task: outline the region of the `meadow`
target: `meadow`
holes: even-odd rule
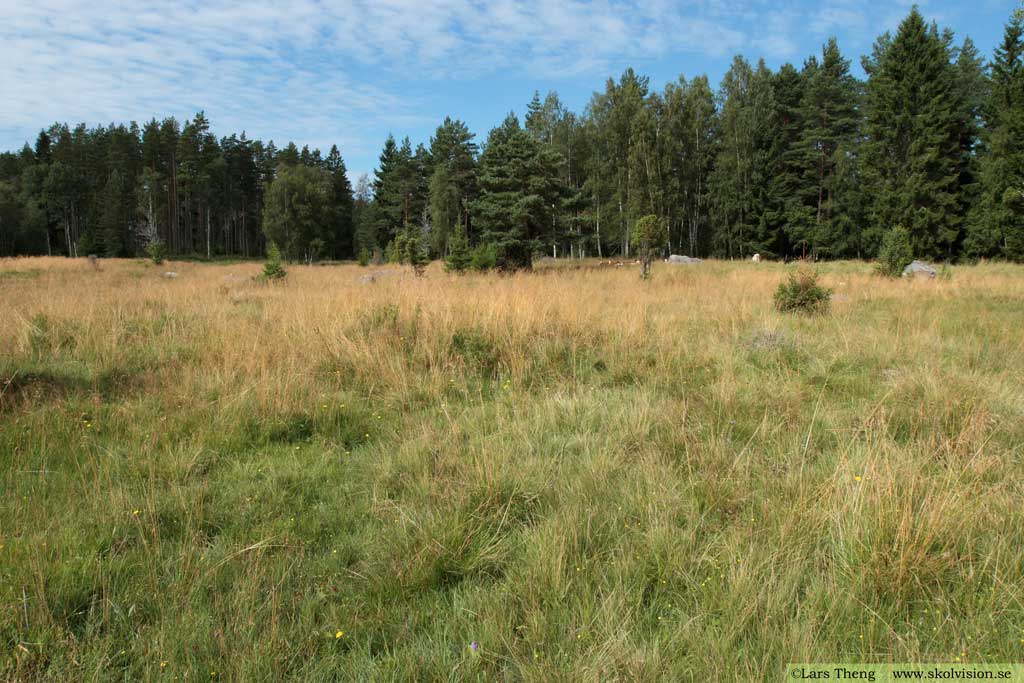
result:
[[[782,681],[786,662],[1021,662],[1024,652],[1024,265],[956,266],[935,281],[886,281],[860,262],[819,264],[822,280],[835,291],[830,314],[813,317],[777,313],[771,295],[792,265],[708,261],[692,268],[655,264],[652,281],[641,281],[635,268],[542,267],[533,273],[448,275],[436,262],[419,278],[401,267],[369,284],[359,281],[371,265],[292,266],[282,283],[257,283],[260,264],[165,263],[27,258],[0,261],[0,681]]]

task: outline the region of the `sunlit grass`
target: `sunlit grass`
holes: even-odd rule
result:
[[[255,282],[261,265],[103,261],[98,272],[79,259],[0,259],[0,680],[84,680],[772,680],[792,661],[1020,661],[1024,656],[1024,388],[1024,267],[997,264],[954,268],[948,281],[885,281],[860,262],[822,265],[822,282],[835,291],[828,316],[783,316],[772,309],[772,292],[789,271],[782,264],[706,263],[694,268],[656,264],[653,280],[641,283],[635,268],[542,268],[536,274],[451,276],[435,263],[422,278],[400,273],[360,285],[358,266],[291,267],[284,283]]]

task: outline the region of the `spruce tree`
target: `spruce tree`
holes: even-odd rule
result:
[[[858,84],[849,71],[849,60],[844,59],[833,37],[823,47],[820,61],[808,76],[801,106],[803,129],[800,146],[803,151],[802,208],[811,225],[810,241],[815,253],[833,257],[848,255],[856,251],[856,237],[847,231],[855,225],[843,215],[847,209],[842,173],[851,171],[849,160],[854,156],[859,126]]]
[[[750,247],[765,257],[780,257],[790,253],[793,248],[800,250],[812,245],[810,210],[802,200],[802,181],[806,155],[802,153],[801,140],[804,124],[801,108],[809,68],[800,73],[791,64],[784,64],[773,78],[773,85],[775,109],[773,115],[776,125],[769,153],[771,172],[767,180],[768,186],[758,230],[759,240]]]
[[[456,225],[449,241],[449,248],[447,256],[445,260],[445,267],[447,271],[462,272],[466,270],[470,267],[472,258],[471,252],[464,228],[460,223]]]
[[[333,145],[323,165],[330,175],[331,185],[331,225],[325,231],[325,236],[328,240],[328,250],[333,258],[350,258],[355,254],[353,215],[354,200],[351,184],[348,178],[346,166],[336,145]]]
[[[947,42],[934,24],[928,26],[915,6],[900,25],[894,39],[884,35],[877,43],[873,56],[864,60],[864,67],[869,76],[866,89],[866,132],[868,139],[866,151],[870,190],[873,196],[871,219],[879,235],[899,224],[907,228],[915,254],[924,257],[952,256],[961,228],[961,209],[958,196],[960,155],[958,117],[962,107]]]
[[[394,239],[404,226],[405,220],[406,197],[405,193],[409,166],[411,162],[411,149],[404,151],[399,149],[393,136],[389,135],[380,156],[373,183],[373,195],[375,207],[375,231],[382,243],[387,243]]]
[[[1005,28],[1002,41],[995,51],[991,67],[991,89],[985,105],[986,125],[979,162],[979,199],[971,213],[964,247],[967,254],[974,257],[988,257],[999,256],[1015,260],[1024,260],[1024,9],[1019,8],[1014,13]]]
[[[989,83],[984,60],[970,38],[966,37],[957,51],[954,64],[957,88],[961,107],[958,113],[959,175],[958,181],[961,211],[965,224],[978,199],[980,191],[978,155],[983,124],[983,111],[988,94]],[[961,251],[963,244],[957,244],[957,252]]]

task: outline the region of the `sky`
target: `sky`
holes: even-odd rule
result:
[[[267,2],[256,0],[0,0],[0,149],[18,149],[54,121],[95,125],[173,116],[183,121],[203,109],[217,136],[240,132],[282,146],[289,140],[325,151],[338,144],[353,180],[362,172],[372,173],[387,133],[425,143],[446,115],[464,120],[480,140],[512,110],[522,115],[534,91],[555,90],[568,107],[580,112],[608,78],[631,66],[659,89],[669,81],[706,73],[716,85],[735,54],[764,59],[773,70],[787,61],[798,66],[833,34],[858,75],[860,59],[880,33],[894,30],[912,4],[901,0],[701,0],[686,2],[651,0],[581,2],[574,0],[299,0]],[[1016,3],[1012,0],[936,0],[917,3],[926,18],[954,29],[958,43],[966,36],[989,58]]]

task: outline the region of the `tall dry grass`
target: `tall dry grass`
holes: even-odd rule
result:
[[[788,271],[780,264],[714,263],[689,268],[658,264],[649,283],[631,269],[544,267],[534,274],[453,276],[434,264],[421,279],[400,268],[368,285],[356,266],[291,267],[286,282],[267,286],[253,279],[260,266],[104,261],[100,270],[65,259],[0,260],[0,449],[5,497],[0,506],[4,674],[16,680],[212,679],[249,680],[763,680],[782,674],[785,661],[1019,661],[1024,648],[1021,486],[1024,268],[1002,264],[954,268],[950,280],[894,282],[875,277],[866,263],[822,265],[823,283],[836,290],[830,315],[817,318],[786,317],[772,310],[771,293]]]

